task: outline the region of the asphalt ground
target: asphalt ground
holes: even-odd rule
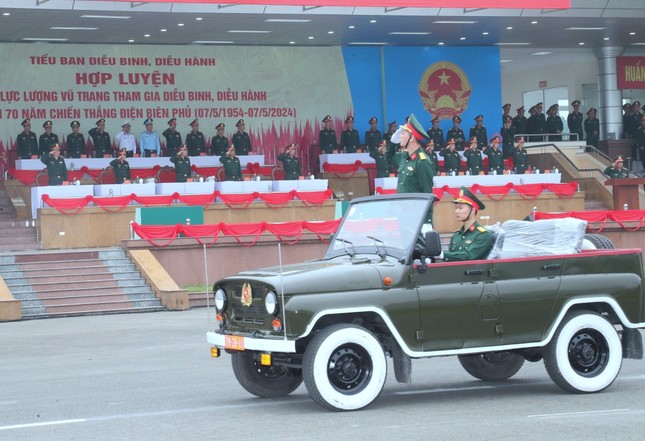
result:
[[[191,311],[62,318],[0,324],[0,440],[254,440],[515,440],[645,440],[645,360],[625,360],[617,381],[602,393],[581,395],[564,393],[550,381],[542,362],[526,364],[514,378],[503,382],[487,383],[474,379],[463,370],[455,356],[413,361],[412,385],[396,384],[391,368],[382,394],[370,407],[356,412],[331,412],[312,402],[303,385],[287,398],[271,400],[252,397],[235,380],[228,355],[213,360],[204,336],[209,326],[206,308]]]

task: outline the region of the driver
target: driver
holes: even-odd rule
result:
[[[462,222],[462,227],[457,231],[453,235],[450,242],[449,250],[441,253],[436,259],[447,261],[461,261],[485,259],[492,247],[492,237],[490,232],[479,224],[476,219],[478,210],[484,210],[485,206],[468,188],[461,187],[458,197],[452,201],[455,205],[455,214],[458,221]]]

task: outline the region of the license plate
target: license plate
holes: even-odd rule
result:
[[[233,350],[244,351],[244,338],[242,337],[229,335],[225,335],[225,348],[228,349]]]

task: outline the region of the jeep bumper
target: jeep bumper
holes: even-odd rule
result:
[[[269,352],[292,353],[296,353],[295,341],[291,341],[282,339],[274,339],[246,337],[241,336],[225,335],[215,332],[207,332],[207,340],[209,344],[222,348],[232,350],[248,350]]]

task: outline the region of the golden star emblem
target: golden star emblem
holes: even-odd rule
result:
[[[444,84],[448,85],[449,84],[448,81],[451,77],[448,75],[446,75],[445,71],[442,71],[442,73],[439,77],[440,81],[440,85]]]

